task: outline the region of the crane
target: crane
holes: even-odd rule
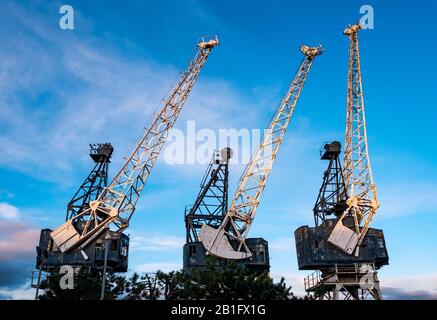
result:
[[[162,106],[153,119],[152,123],[138,143],[135,148],[109,186],[105,187],[96,200],[90,202],[88,209],[73,217],[49,234],[58,248],[63,253],[76,248],[82,249],[99,237],[109,228],[121,232],[127,228],[141,193],[171,129],[174,125],[192,89],[194,84],[212,49],[219,44],[218,37],[214,39],[206,40],[202,39],[197,45],[197,51],[195,55],[190,61],[188,67],[180,77],[168,96],[163,99]],[[81,250],[83,256],[85,251]]]
[[[221,223],[227,211],[228,205],[228,190],[229,168],[229,160],[232,156],[233,152],[230,148],[224,148],[219,152],[215,150],[210,163],[203,177],[200,185],[201,189],[193,205],[185,208],[186,242],[189,243],[198,242],[199,234],[203,224],[213,225],[218,227]]]
[[[305,290],[320,299],[347,300],[352,299],[359,300],[372,298],[378,300],[382,299],[378,270],[390,262],[384,236],[383,230],[368,227],[379,205],[376,195],[376,188],[373,181],[368,152],[366,126],[361,78],[358,38],[359,25],[355,24],[345,29],[343,33],[349,37],[349,61],[345,143],[343,169],[340,161],[341,145],[337,140],[324,144],[320,155],[322,161],[330,161],[324,173],[323,180],[313,211],[315,220],[315,227],[301,226],[295,230],[295,242],[299,270],[316,270],[304,279]]]
[[[240,178],[238,187],[224,220],[217,229],[204,223],[202,227],[199,237],[208,253],[223,258],[236,260],[250,258],[252,254],[245,242],[257,210],[262,192],[272,168],[273,163],[282,141],[299,97],[315,57],[323,53],[323,49],[320,45],[316,47],[301,46],[301,52],[305,55],[298,69],[296,74],[285,95],[282,99],[261,141],[247,165]]]
[[[329,216],[333,215],[336,217],[341,216],[346,208],[346,203],[347,197],[342,166],[340,161],[341,145],[337,140],[330,143],[325,143],[320,151],[321,160],[329,161],[328,166],[324,173],[323,182],[321,187],[313,210],[315,222],[315,226],[317,227],[326,222]]]
[[[344,176],[346,188],[346,192],[348,196],[347,202],[347,207],[329,236],[328,242],[334,245],[345,252],[352,255],[359,256],[359,248],[369,228],[371,222],[379,206],[376,193],[376,186],[374,183],[370,162],[368,148],[364,102],[360,64],[360,58],[358,40],[358,33],[361,27],[358,23],[345,29],[343,34],[349,37],[349,66],[347,96],[346,129],[344,155]],[[347,227],[343,222],[348,217],[352,218],[353,222],[353,228]]]
[[[96,164],[88,176],[79,188],[67,206],[66,221],[81,213],[84,210],[89,207],[90,201],[97,199],[97,198],[107,184],[108,178],[108,170],[110,161],[113,151],[113,146],[109,143],[101,143],[97,144],[90,144],[90,156]]]
[[[203,177],[200,187],[200,191],[193,205],[185,207],[186,242],[183,247],[183,269],[188,275],[196,270],[205,270],[208,264],[207,253],[199,237],[203,225],[206,224],[214,228],[218,228],[225,217],[228,210],[228,198],[229,162],[234,152],[228,147],[223,149],[219,152],[215,150],[210,163]],[[239,266],[244,267],[256,273],[268,272],[270,267],[269,260],[268,242],[264,239],[260,238],[246,238],[245,242],[251,251],[252,255],[250,260],[242,260],[235,262]],[[218,260],[214,262],[217,267],[225,267],[228,260]]]

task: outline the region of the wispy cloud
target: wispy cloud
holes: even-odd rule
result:
[[[0,218],[2,218],[8,220],[18,220],[20,215],[19,212],[18,208],[8,203],[1,202],[3,203],[0,203]]]
[[[185,242],[185,238],[175,236],[161,235],[152,236],[148,235],[138,235],[134,234],[131,239],[130,243],[130,247],[132,251],[162,251],[177,250],[181,250]]]
[[[30,283],[26,283],[26,284],[17,288],[0,288],[0,299],[7,300],[30,300],[34,299],[35,295],[35,289],[34,289],[30,287]]]
[[[402,288],[399,288],[385,287],[383,291],[383,297],[388,300],[437,300],[437,293],[428,291],[426,290],[419,290],[409,291]]]
[[[28,11],[17,5],[12,7],[11,16],[15,16],[16,22],[15,28],[20,31],[20,37],[12,36],[3,31],[0,35],[1,40],[8,43],[9,51],[2,45],[0,53],[4,58],[1,63],[2,77],[8,85],[1,87],[0,109],[3,116],[1,121],[5,129],[0,138],[0,147],[5,153],[0,162],[3,165],[43,179],[56,180],[55,170],[71,174],[74,165],[85,158],[87,154],[83,150],[89,142],[111,140],[118,146],[126,143],[118,136],[132,136],[131,128],[141,128],[145,122],[138,115],[147,115],[160,100],[163,89],[169,85],[169,81],[176,72],[170,68],[156,68],[152,62],[140,61],[127,61],[91,37],[82,38],[73,34],[68,40],[58,35],[58,30],[44,22],[42,17]],[[107,131],[113,133],[105,137]],[[32,110],[27,105],[33,105]]]
[[[421,275],[385,276],[382,280],[382,290],[383,296],[387,299],[392,299],[413,300],[417,299],[426,300],[437,300],[437,274],[425,274]]]
[[[1,233],[0,240],[0,261],[13,261],[24,258],[28,258],[34,255],[37,242],[40,230],[34,229],[30,225],[23,223],[19,223],[7,221],[0,221],[0,229]]]
[[[22,221],[22,214],[20,209],[8,203],[0,203],[0,286],[13,287],[18,284],[22,284],[24,279],[30,277],[30,271],[33,267],[35,252],[35,247],[37,243],[39,235],[39,228],[26,221]]]
[[[389,218],[420,213],[430,213],[432,212],[437,213],[437,184],[432,183],[426,182],[400,182],[394,185],[383,185],[377,190],[380,190],[379,195],[381,206],[379,210],[380,216]]]
[[[176,67],[156,62],[145,55],[140,57],[131,51],[123,51],[109,41],[76,30],[67,36],[55,27],[48,24],[45,18],[14,3],[9,7],[10,17],[6,16],[3,23],[9,27],[13,25],[19,36],[4,32],[0,32],[0,40],[15,50],[9,50],[4,46],[0,48],[0,54],[4,57],[0,62],[1,77],[7,85],[0,88],[0,110],[3,116],[0,122],[4,127],[0,140],[0,148],[5,151],[0,160],[1,165],[23,172],[39,179],[60,183],[68,183],[69,179],[59,179],[59,172],[65,177],[74,175],[78,165],[87,166],[86,148],[90,142],[111,141],[115,147],[113,166],[119,167],[123,157],[132,149],[137,138],[142,134],[141,128],[150,121],[152,114],[176,78],[181,66]],[[249,110],[265,103],[270,99],[270,95],[254,93],[256,99],[250,100],[233,89],[231,84],[219,79],[202,78],[196,86],[179,126],[183,129],[183,119],[197,119],[199,126],[217,127],[248,126],[257,118],[253,112],[247,112],[245,117],[235,117],[231,110]],[[187,60],[190,53],[186,53]]]

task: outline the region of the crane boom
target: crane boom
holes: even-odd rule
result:
[[[218,38],[207,41],[202,41],[197,44],[197,51],[187,68],[169,94],[162,102],[162,107],[130,156],[108,187],[104,188],[97,200],[91,202],[88,210],[69,220],[52,232],[51,236],[61,252],[65,252],[78,246],[83,247],[101,235],[110,226],[116,230],[122,231],[127,228],[142,190],[161,151],[169,133],[176,121],[184,105],[200,72],[212,49],[219,44]]]
[[[344,175],[348,198],[347,203],[347,208],[337,223],[328,240],[331,243],[347,253],[358,256],[359,252],[359,248],[369,228],[371,222],[379,206],[376,194],[376,186],[374,183],[369,156],[367,138],[364,102],[360,64],[360,58],[358,40],[358,33],[361,28],[359,24],[355,24],[345,29],[344,34],[349,37],[349,72],[348,79],[346,125],[344,160]],[[343,222],[348,217],[352,217],[352,229],[347,227]]]
[[[245,242],[257,210],[262,192],[272,168],[273,163],[282,141],[299,97],[315,57],[323,52],[322,46],[315,47],[301,46],[301,51],[305,56],[298,70],[285,95],[282,99],[273,118],[264,134],[263,138],[246,167],[240,179],[238,188],[227,213],[221,225],[216,229],[205,224],[201,229],[200,238],[208,253],[226,259],[244,259],[252,255]]]

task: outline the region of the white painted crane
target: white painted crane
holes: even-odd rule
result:
[[[132,153],[109,186],[105,187],[97,199],[91,202],[88,209],[68,220],[50,234],[54,242],[61,252],[66,252],[78,247],[82,248],[99,237],[109,228],[121,232],[126,229],[133,214],[138,200],[155,163],[167,139],[169,132],[173,127],[191,91],[194,84],[212,49],[219,44],[217,37],[207,41],[203,40],[197,44],[197,52],[185,71],[180,77],[168,96],[163,99],[161,108],[154,118],[152,123],[138,143]]]
[[[346,253],[351,254],[359,255],[359,248],[369,228],[371,222],[379,206],[376,194],[376,186],[374,183],[369,157],[366,126],[366,122],[362,84],[358,38],[358,33],[361,27],[358,23],[345,29],[344,34],[349,37],[349,73],[348,78],[347,101],[346,127],[344,157],[344,175],[346,188],[348,197],[347,202],[347,208],[337,223],[330,235],[328,241]],[[353,219],[353,227],[345,226],[344,221],[348,217]]]
[[[221,258],[238,260],[248,258],[252,255],[245,242],[249,231],[254,219],[261,195],[263,191],[285,133],[315,57],[323,53],[322,46],[315,47],[301,46],[301,51],[305,56],[297,72],[280,104],[261,141],[240,178],[238,188],[222,224],[216,229],[205,224],[202,228],[199,237],[208,253]]]

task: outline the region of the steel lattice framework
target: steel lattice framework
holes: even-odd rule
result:
[[[186,243],[199,242],[199,235],[202,225],[205,224],[215,227],[219,227],[228,209],[228,196],[229,160],[231,156],[232,152],[230,148],[226,148],[219,152],[214,150],[214,154],[200,185],[201,189],[193,205],[185,209],[186,239]]]
[[[322,46],[314,47],[301,46],[301,51],[305,56],[298,70],[285,95],[282,99],[273,118],[270,123],[261,141],[241,176],[238,188],[227,213],[220,227],[216,229],[205,224],[202,228],[200,238],[208,253],[227,259],[244,259],[252,255],[245,242],[257,210],[261,195],[289,123],[295,107],[315,57],[323,52]],[[235,243],[234,248],[231,243]]]
[[[162,107],[128,159],[109,186],[104,189],[97,200],[90,203],[90,208],[74,218],[67,221],[50,234],[61,252],[65,252],[78,246],[83,247],[98,237],[110,227],[115,230],[122,231],[127,228],[139,197],[171,129],[175,123],[187,99],[198,76],[212,49],[220,43],[216,39],[198,42],[196,54],[170,93],[162,102]]]
[[[347,100],[346,129],[344,159],[344,174],[347,193],[349,197],[347,201],[348,208],[339,220],[328,240],[331,243],[335,245],[347,253],[358,255],[359,247],[363,240],[379,205],[376,195],[376,187],[374,183],[370,164],[367,139],[365,113],[360,64],[360,58],[358,40],[358,33],[361,28],[358,23],[345,29],[344,34],[349,37],[349,68]],[[343,220],[347,215],[352,215],[354,222],[354,231],[343,225]]]
[[[90,144],[90,156],[95,162],[95,166],[79,188],[68,204],[67,208],[66,221],[80,214],[85,210],[89,208],[89,203],[92,201],[97,199],[100,194],[107,185],[108,179],[108,169],[111,156],[113,152],[113,146],[109,143],[105,143],[101,144]]]
[[[325,221],[331,215],[338,217],[342,215],[347,206],[346,205],[347,196],[342,167],[340,161],[339,156],[341,152],[341,144],[337,141],[325,144],[324,145],[321,151],[321,159],[329,161],[328,167],[324,173],[323,182],[321,187],[313,210],[316,227]]]

